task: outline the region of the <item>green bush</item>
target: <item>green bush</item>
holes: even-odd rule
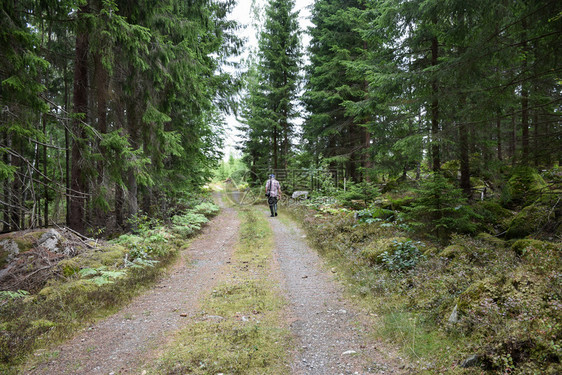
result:
[[[456,188],[442,175],[438,173],[434,173],[427,179],[422,182],[421,186],[417,191],[417,196],[414,200],[411,207],[407,207],[405,213],[406,219],[410,220],[412,226],[429,235],[434,236],[443,241],[447,240],[452,233],[470,233],[475,231],[478,227],[470,220],[479,217],[471,208],[468,204],[460,189]]]
[[[384,267],[390,271],[403,272],[416,266],[419,261],[425,258],[419,248],[423,246],[421,242],[414,242],[410,240],[402,242],[394,241],[391,251],[386,251],[382,253],[381,260]]]
[[[195,206],[192,210],[193,212],[198,214],[202,214],[208,217],[211,216],[215,215],[219,212],[220,208],[215,204],[211,202],[203,202]]]
[[[188,236],[192,234],[196,231],[200,229],[202,225],[208,222],[208,219],[204,215],[190,210],[186,214],[173,216],[171,222],[172,220],[173,225],[172,229],[177,233],[183,236]]]
[[[375,206],[373,206],[356,212],[356,216],[359,222],[364,223],[370,224],[376,222],[384,220],[390,220],[394,218],[395,213],[394,211]]]
[[[384,237],[380,237],[382,238],[377,238],[364,246],[360,253],[362,258],[372,265],[378,264],[382,263],[382,255],[385,253],[392,253],[394,250],[396,244],[411,241],[407,238],[403,237],[392,237],[388,238]]]

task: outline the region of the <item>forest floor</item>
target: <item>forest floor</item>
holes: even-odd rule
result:
[[[201,309],[205,299],[219,283],[223,283],[231,277],[233,258],[239,240],[240,218],[236,208],[221,201],[222,210],[182,254],[179,260],[155,286],[135,299],[119,312],[82,330],[72,339],[57,347],[37,351],[23,373],[28,374],[152,374],[155,366],[178,331],[197,323],[206,313]],[[281,212],[277,218],[270,218],[265,207],[255,208],[261,220],[268,221],[273,235],[273,249],[266,268],[266,277],[274,283],[284,299],[281,325],[287,328],[290,336],[288,353],[282,373],[293,374],[404,374],[413,372],[412,368],[387,341],[377,340],[372,333],[375,317],[363,310],[345,295],[344,288],[337,280],[336,269],[329,269],[316,252],[307,245],[306,236],[295,223]],[[207,319],[222,318],[208,315]]]

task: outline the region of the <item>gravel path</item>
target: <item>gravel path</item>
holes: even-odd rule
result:
[[[83,330],[75,337],[57,348],[39,353],[34,367],[26,370],[23,374],[144,374],[143,364],[151,361],[172,333],[188,324],[199,310],[198,301],[224,276],[238,237],[240,223],[235,209],[223,206],[221,213],[208,224],[187,250],[182,252],[180,260],[167,275],[153,288],[135,299],[118,313]],[[323,269],[323,263],[315,251],[307,246],[304,233],[293,223],[280,217],[270,219],[265,206],[262,211],[265,220],[269,220],[273,229],[275,246],[270,277],[278,281],[290,305],[287,314],[295,340],[291,372],[296,375],[385,374],[400,374],[405,372],[397,356],[382,343],[374,341],[367,336],[369,317],[353,308],[344,298],[341,285],[333,280],[334,274]]]
[[[396,358],[390,358],[387,351],[364,334],[368,330],[365,326],[366,316],[359,313],[344,299],[341,285],[333,280],[334,274],[323,269],[323,263],[315,251],[308,247],[305,241],[305,234],[291,222],[269,217],[275,237],[275,257],[279,265],[290,306],[292,319],[291,329],[295,335],[298,345],[295,349],[292,369],[293,374],[320,375],[359,374],[396,374],[404,372],[399,370],[402,366]]]
[[[230,258],[237,239],[239,223],[235,209],[223,207],[221,214],[214,218],[186,251],[182,252],[181,259],[168,276],[161,280],[154,288],[137,298],[118,313],[91,326],[63,345],[54,350],[59,352],[49,360],[23,373],[30,374],[123,374],[134,373],[147,354],[165,341],[167,336],[181,327],[197,310],[197,302],[202,295],[212,287],[223,272],[223,267]]]

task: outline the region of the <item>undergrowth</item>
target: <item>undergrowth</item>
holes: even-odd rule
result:
[[[268,278],[269,261],[272,249],[272,234],[267,221],[258,220],[259,215],[252,209],[241,211],[242,221],[240,239],[228,270],[228,274],[201,303],[202,310],[196,320],[177,334],[151,373],[166,374],[284,374],[288,372],[286,364],[289,345],[289,331],[281,323],[284,303],[273,281]]]
[[[364,211],[357,215],[345,210],[326,210],[297,207],[292,212],[304,225],[311,243],[338,269],[338,273],[361,303],[376,316],[376,331],[379,336],[398,346],[417,364],[418,373],[470,374],[475,373],[526,374],[556,374],[562,372],[562,313],[562,247],[561,243],[526,239],[506,241],[485,233],[475,236],[451,234],[447,246],[428,242],[424,245],[411,239],[412,231],[398,222],[385,221],[380,212],[371,213]]]
[[[174,226],[165,226],[157,222],[138,219],[135,226],[135,233],[121,236],[98,249],[81,253],[75,257],[64,259],[57,264],[54,276],[36,294],[23,291],[0,292],[0,374],[16,374],[19,367],[33,350],[49,346],[68,338],[82,326],[114,312],[155,281],[163,271],[177,256],[180,250],[188,245],[189,238],[187,236],[207,220],[200,212],[211,215],[219,211],[215,204],[204,203],[175,217],[183,218],[176,222]],[[195,223],[189,221],[195,214],[197,219]]]

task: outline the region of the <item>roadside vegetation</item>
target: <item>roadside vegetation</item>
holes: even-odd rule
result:
[[[224,278],[215,286],[210,294],[201,302],[199,314],[192,323],[176,334],[171,344],[166,348],[157,365],[150,373],[167,374],[274,374],[278,375],[288,373],[287,361],[290,348],[290,333],[283,322],[284,301],[274,280],[270,278],[271,270],[272,234],[268,222],[257,218],[263,216],[253,208],[239,211],[242,219],[239,243]]]
[[[17,244],[19,251],[10,264],[18,266],[9,270],[8,277],[4,277],[0,295],[0,372],[4,374],[17,373],[19,367],[34,350],[46,348],[71,336],[80,328],[116,311],[156,280],[177,257],[180,251],[188,246],[190,239],[219,209],[215,204],[204,201],[185,205],[184,209],[175,213],[167,223],[144,216],[135,217],[131,224],[132,232],[107,241],[85,240],[63,231],[56,245],[49,249],[38,243],[38,239],[50,231],[42,230],[9,233],[1,236],[0,242]],[[43,351],[41,355],[56,358],[57,352]],[[8,259],[8,254],[0,254],[3,261]]]
[[[311,242],[337,269],[352,295],[376,316],[375,333],[402,347],[404,353],[426,373],[470,374],[474,373],[529,374],[559,374],[562,370],[562,273],[562,235],[561,171],[555,168],[539,174],[533,168],[517,167],[496,180],[485,196],[475,193],[471,200],[467,200],[456,186],[455,178],[444,174],[428,174],[417,180],[408,178],[372,184],[370,196],[365,195],[360,184],[354,184],[346,191],[325,189],[301,205],[292,205],[292,213],[303,223]]]

